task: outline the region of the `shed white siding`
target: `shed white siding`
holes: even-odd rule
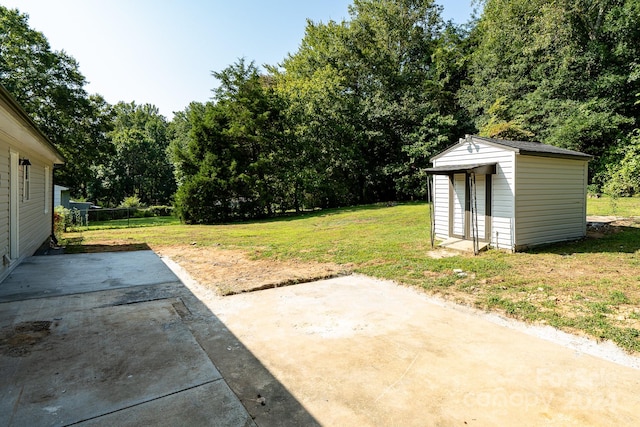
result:
[[[477,223],[478,235],[479,239],[483,240],[485,239],[486,229],[485,219],[486,211],[486,175],[478,175],[475,180],[476,192],[476,197],[474,210],[476,210],[477,214]]]
[[[453,198],[453,220],[452,235],[464,235],[465,231],[465,211],[466,179],[465,174],[455,174],[453,177],[453,190],[452,194]]]
[[[491,176],[491,204],[492,208],[491,217],[491,244],[496,247],[507,249],[513,249],[514,243],[512,233],[512,219],[514,214],[515,166],[515,155],[513,151],[478,141],[471,143],[465,141],[454,146],[433,159],[433,167],[463,165],[485,163],[497,163],[496,174]],[[449,177],[436,175],[434,188],[435,220],[436,224],[435,228],[436,238],[445,239],[450,238],[448,221],[449,209],[448,203],[449,193]]]
[[[515,153],[505,150],[496,153],[498,163],[496,167],[496,174],[492,176],[492,198],[491,203],[492,207],[491,226],[491,245],[497,248],[514,250],[513,219],[515,209],[514,202],[515,178],[516,171],[515,164]]]
[[[516,190],[515,233],[517,245],[516,249],[524,248],[528,246],[573,239],[584,237],[586,233],[586,201],[587,161],[519,155],[516,157],[517,165]]]
[[[434,202],[435,206],[435,234],[440,240],[458,236],[470,240],[475,236],[469,231],[477,228],[479,241],[489,241],[492,246],[499,249],[517,250],[537,245],[580,238],[586,236],[586,191],[588,175],[588,162],[592,157],[586,154],[533,142],[498,140],[473,136],[468,136],[457,144],[432,158],[433,166],[430,172],[435,174]],[[475,179],[476,204],[470,209],[465,197],[473,197],[473,192],[465,191],[466,178],[476,170]],[[483,171],[488,172],[495,163],[495,173],[487,176],[476,172]],[[474,211],[478,213],[477,224],[468,213]]]
[[[432,178],[434,179],[433,202],[435,227],[434,228],[435,236],[440,239],[447,239],[449,231],[449,178],[446,176],[440,175],[436,175]]]

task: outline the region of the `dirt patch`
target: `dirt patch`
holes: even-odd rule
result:
[[[609,235],[618,233],[624,231],[624,227],[632,227],[638,225],[638,220],[634,218],[599,217],[591,217],[587,224],[587,237],[596,239],[603,238]]]
[[[281,261],[265,259],[253,259],[243,250],[225,249],[215,246],[180,245],[170,246],[150,246],[121,239],[95,240],[90,244],[81,244],[81,241],[73,242],[65,247],[65,253],[85,253],[148,250],[152,250],[159,255],[167,257],[177,263],[202,285],[210,288],[223,296],[325,279],[350,273],[350,266],[342,266],[337,264],[293,261]]]
[[[50,333],[51,321],[32,321],[28,322],[24,322],[0,330],[0,354],[13,357],[17,357],[24,356],[31,352],[32,348],[46,338]]]
[[[243,251],[239,250],[223,249],[216,247],[201,247],[190,245],[164,247],[154,247],[153,250],[160,255],[167,257],[177,263],[202,285],[214,289],[220,295],[229,295],[329,278],[348,273],[344,266],[333,264],[290,261],[281,261],[262,259],[252,259]]]
[[[461,253],[457,251],[454,251],[441,248],[436,248],[425,253],[429,256],[429,257],[435,259],[439,259],[457,256],[459,256]]]

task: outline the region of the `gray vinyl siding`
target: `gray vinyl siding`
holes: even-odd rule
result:
[[[19,245],[21,257],[32,255],[35,251],[51,234],[51,222],[50,211],[45,215],[45,191],[44,186],[45,182],[44,169],[46,165],[32,154],[30,157],[31,164],[30,191],[30,196],[29,200],[20,200],[19,224],[20,228],[19,233]],[[22,178],[22,167],[19,167],[20,174]],[[23,188],[21,186],[20,193],[22,195]]]
[[[463,141],[433,159],[434,166],[445,166],[497,162],[496,174],[492,176],[492,189],[491,244],[496,247],[512,250],[514,245],[512,234],[512,220],[514,213],[514,190],[515,184],[514,175],[515,152],[506,149],[474,140],[474,145]],[[446,212],[443,207],[447,202],[442,199],[449,196],[448,178],[444,176],[437,176],[436,195],[436,237],[443,238],[448,238],[448,204]],[[447,181],[446,191],[441,183]]]
[[[23,259],[32,255],[47,239],[51,233],[51,208],[45,214],[45,166],[49,166],[49,184],[52,178],[53,163],[33,151],[27,151],[17,143],[4,135],[0,131],[0,281]],[[10,260],[10,193],[11,185],[10,162],[12,150],[18,153],[19,158],[27,158],[31,161],[30,172],[30,200],[23,200],[23,166],[17,166],[18,174],[16,178],[18,185],[18,258]]]
[[[518,248],[584,237],[586,233],[586,195],[587,161],[529,156],[517,156],[517,172],[515,200],[516,213],[515,235]]]
[[[2,135],[0,135],[0,273],[4,268],[4,264],[2,261],[5,255],[9,256],[9,222],[10,172],[9,168],[10,160],[10,149],[8,144],[2,139]]]

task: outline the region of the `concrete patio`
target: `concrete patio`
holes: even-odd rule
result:
[[[640,421],[640,359],[629,356],[608,360],[593,356],[576,344],[581,338],[570,336],[567,343],[531,334],[528,326],[435,300],[413,289],[389,282],[356,275],[221,298],[192,280],[178,265],[147,251],[29,257],[0,286],[0,426],[116,425],[269,426],[355,425],[363,426],[486,425],[637,425]]]
[[[205,306],[201,304],[152,251],[127,252],[31,257],[18,267],[0,286],[0,426],[118,425],[161,425],[226,426],[275,425],[285,418],[299,425],[316,424],[310,416]],[[220,373],[222,369],[233,379],[234,391]]]

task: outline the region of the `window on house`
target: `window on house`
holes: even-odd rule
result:
[[[28,201],[30,198],[30,175],[31,175],[30,171],[31,165],[26,164],[28,165],[23,165],[23,201]]]

